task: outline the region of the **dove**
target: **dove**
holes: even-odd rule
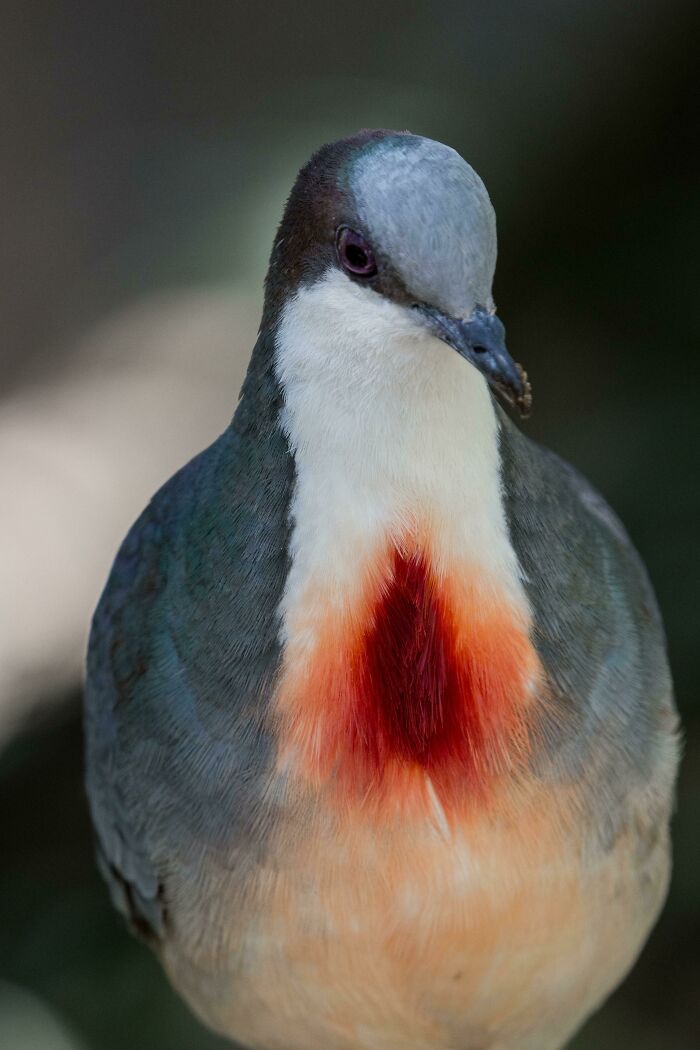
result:
[[[495,212],[480,177],[454,149],[418,135],[370,130],[320,148],[296,178],[272,250],[259,335],[232,422],[222,435],[163,486],[126,536],[93,618],[86,683],[87,786],[100,864],[116,906],[157,954],[175,987],[205,1023],[244,1047],[269,1050],[558,1050],[632,967],[663,905],[669,878],[669,826],[678,756],[677,724],[662,622],[644,566],[616,516],[577,470],[527,438],[510,416],[529,412],[533,393],[526,372],[509,354],[491,291],[497,251]]]

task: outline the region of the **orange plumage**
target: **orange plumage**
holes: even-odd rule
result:
[[[296,647],[292,637],[281,679],[276,710],[281,755],[304,780],[316,786],[331,783],[337,798],[381,807],[390,802],[405,808],[426,797],[429,782],[446,813],[474,799],[485,799],[491,779],[504,771],[515,772],[527,756],[530,744],[528,714],[540,670],[523,613],[478,570],[462,566],[449,573],[437,574],[426,544],[403,546],[390,541],[365,569],[356,600],[334,608],[320,588],[305,597],[307,623],[316,622],[312,642]]]

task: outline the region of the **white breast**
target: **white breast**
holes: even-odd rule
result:
[[[284,630],[288,634],[290,617],[311,581],[321,580],[342,602],[350,599],[358,579],[358,567],[387,533],[398,535],[418,528],[429,529],[438,573],[457,560],[482,570],[524,610],[526,605],[517,560],[508,537],[500,490],[497,421],[486,382],[476,369],[428,332],[412,309],[388,301],[370,289],[358,286],[339,271],[329,271],[320,281],[300,289],[285,306],[276,338],[276,366],[284,393],[283,424],[296,460],[297,480],[292,506],[292,565],[283,602]]]

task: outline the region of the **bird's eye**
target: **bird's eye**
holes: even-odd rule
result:
[[[361,234],[347,227],[340,227],[337,233],[336,243],[339,261],[346,272],[355,276],[364,277],[370,277],[376,274],[377,268],[374,252]]]

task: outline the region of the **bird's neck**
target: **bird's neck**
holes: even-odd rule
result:
[[[416,769],[427,771],[435,786],[454,777],[477,782],[489,764],[499,765],[511,740],[522,749],[521,705],[536,673],[536,659],[529,641],[529,612],[501,501],[497,420],[488,390],[480,374],[442,343],[417,331],[401,311],[375,296],[377,308],[363,314],[368,292],[359,288],[354,303],[332,278],[298,294],[282,314],[276,341],[276,363],[284,394],[283,424],[295,459],[296,479],[291,509],[291,564],[281,608],[285,654],[280,695],[291,752],[317,779],[342,772],[362,788]]]

